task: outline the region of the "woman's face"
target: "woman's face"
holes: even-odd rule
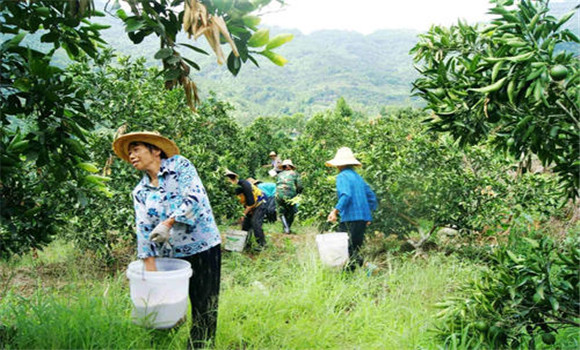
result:
[[[226,177],[227,181],[232,185],[236,185],[237,184],[237,180],[236,178]]]
[[[150,151],[146,145],[140,144],[131,145],[128,152],[130,161],[134,168],[138,170],[143,171],[149,168],[157,162],[160,157],[160,151],[156,150]]]

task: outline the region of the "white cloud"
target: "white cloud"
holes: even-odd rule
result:
[[[348,0],[286,0],[286,4],[283,8],[276,2],[268,8],[263,18],[263,24],[288,28],[296,28],[305,33],[309,33],[317,30],[330,29],[350,30],[368,34],[380,29],[406,29],[427,30],[432,24],[449,25],[456,23],[458,19],[465,19],[469,24],[488,20],[486,13],[490,6],[489,0]]]

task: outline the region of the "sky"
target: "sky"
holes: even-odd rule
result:
[[[486,14],[490,6],[489,0],[285,0],[286,4],[281,10],[279,3],[273,1],[262,18],[262,24],[287,28],[295,28],[306,34],[319,30],[328,29],[335,29],[355,31],[365,34],[369,34],[379,29],[414,29],[420,31],[425,31],[433,24],[449,26],[456,23],[459,18],[463,19],[472,24],[489,20],[490,17]]]

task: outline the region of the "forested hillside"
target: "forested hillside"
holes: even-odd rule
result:
[[[234,77],[223,67],[218,66],[214,55],[203,57],[196,53],[196,61],[200,62],[201,72],[193,76],[201,91],[201,96],[207,96],[210,90],[216,92],[218,98],[226,99],[236,107],[235,116],[242,121],[248,121],[258,116],[289,115],[297,113],[311,114],[326,109],[342,96],[356,109],[364,109],[375,115],[383,105],[407,105],[411,103],[410,95],[411,81],[416,77],[409,51],[416,41],[416,33],[408,30],[386,30],[367,35],[351,32],[333,30],[316,32],[308,35],[295,31],[271,28],[271,37],[278,33],[291,33],[295,36],[293,41],[278,50],[289,61],[283,68],[266,63],[266,58],[259,59],[260,69],[251,64],[244,66],[238,76]],[[108,43],[122,54],[152,58],[158,47],[158,41],[152,40],[140,45],[133,45],[124,34],[120,21],[113,18],[99,20],[113,26],[102,33]],[[197,43],[183,36],[181,42]]]

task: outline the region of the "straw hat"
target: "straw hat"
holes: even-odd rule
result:
[[[237,174],[233,172],[228,169],[226,169],[224,175],[225,176],[235,176],[237,178],[239,177],[238,174]]]
[[[363,166],[355,157],[351,149],[347,147],[343,147],[338,149],[336,154],[334,158],[330,160],[325,163],[326,166],[335,166],[333,167],[350,165],[357,166]]]
[[[269,153],[269,156],[277,156],[277,153],[274,151],[273,151]]]
[[[289,159],[285,159],[282,163],[281,165],[284,166],[289,166],[293,168],[294,169],[296,168],[293,164],[291,160]]]
[[[175,143],[169,139],[160,135],[158,132],[152,132],[145,131],[141,132],[135,132],[124,134],[113,141],[113,149],[117,156],[127,162],[130,162],[128,151],[129,151],[129,145],[133,142],[144,142],[155,146],[162,150],[168,158],[169,158],[180,153],[179,149]]]

